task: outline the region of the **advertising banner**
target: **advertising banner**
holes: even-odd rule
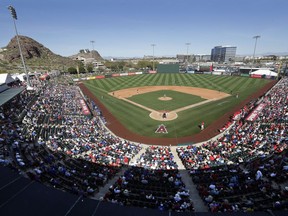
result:
[[[251,74],[251,77],[254,78],[262,78],[262,75],[258,74]]]
[[[128,73],[120,73],[120,76],[128,76]]]
[[[255,121],[257,118],[259,114],[264,108],[266,105],[265,103],[260,103],[246,118],[247,121]]]
[[[104,79],[106,77],[103,75],[98,75],[100,76],[95,76],[95,79]]]
[[[112,77],[119,77],[121,75],[119,74],[112,74]]]
[[[96,78],[94,77],[87,77],[87,80],[94,80]]]
[[[80,104],[82,108],[82,111],[84,115],[90,115],[90,113],[89,109],[84,100],[85,99],[80,99]]]

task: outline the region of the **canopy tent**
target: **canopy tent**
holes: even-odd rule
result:
[[[251,75],[259,75],[263,76],[261,75],[269,76],[273,76],[275,77],[279,75],[275,72],[267,69],[260,69],[258,70],[257,70],[253,72],[251,72]]]
[[[3,84],[8,84],[15,81],[11,75],[12,74],[6,73],[4,74],[0,74],[0,85]]]
[[[24,73],[20,73],[22,74],[16,74],[11,77],[13,77],[17,79],[18,79],[23,82],[24,80],[25,82],[24,76],[26,79],[26,74]]]

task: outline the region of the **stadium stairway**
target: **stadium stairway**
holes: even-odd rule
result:
[[[208,208],[204,203],[199,194],[196,188],[196,186],[193,182],[191,176],[189,175],[189,171],[185,168],[176,151],[176,149],[175,147],[171,147],[171,151],[174,157],[174,161],[177,163],[180,175],[181,175],[181,178],[186,187],[189,191],[190,197],[189,197],[192,201],[194,205],[195,212],[208,212]]]
[[[183,182],[190,193],[190,197],[189,197],[192,201],[194,206],[195,212],[208,212],[208,207],[206,206],[201,198],[198,193],[196,186],[193,182],[188,170],[186,170],[179,157],[176,151],[176,148],[172,147],[171,151],[174,157],[174,161],[177,163],[180,175]],[[107,192],[108,191],[109,191],[110,186],[114,184],[120,176],[124,174],[127,169],[130,167],[124,166],[114,177],[107,182],[105,186],[100,188],[98,193],[93,197],[91,198],[98,200],[104,197]],[[144,146],[138,153],[130,162],[130,164],[134,164],[135,161],[140,158],[140,157],[146,150],[147,146],[142,145]]]
[[[99,188],[98,194],[97,192],[93,197],[91,197],[92,199],[101,200],[109,190],[110,186],[114,184],[118,179],[120,176],[124,175],[125,171],[129,168],[127,166],[123,166],[119,172],[103,186],[104,187]]]
[[[91,198],[98,200],[104,197],[107,192],[109,191],[109,187],[115,183],[118,179],[120,176],[124,175],[125,171],[130,167],[124,166],[123,166],[121,170],[113,177],[115,178],[110,179],[104,186],[104,187],[99,188],[99,192],[93,197]],[[146,150],[147,146],[143,145],[143,148],[139,151],[137,155],[134,156],[131,160],[129,164],[133,164],[136,160],[140,158],[140,157]]]
[[[131,160],[129,163],[131,165],[135,164],[136,160],[139,159],[142,154],[145,153],[147,146],[143,145],[142,144],[143,147]]]

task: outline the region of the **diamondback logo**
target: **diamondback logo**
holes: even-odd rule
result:
[[[156,133],[168,133],[166,126],[164,124],[160,124],[162,125],[159,125],[155,132]]]

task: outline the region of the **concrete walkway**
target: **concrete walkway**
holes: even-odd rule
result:
[[[100,188],[98,193],[93,197],[91,198],[98,200],[102,197],[106,196],[105,195],[108,191],[110,186],[114,184],[118,179],[120,176],[124,175],[125,171],[130,168],[128,167],[122,167],[122,169],[114,176],[115,177],[111,179],[104,185],[105,186]],[[131,160],[129,164],[133,164],[137,159],[139,159],[143,152],[144,153],[146,150],[147,146],[143,145],[143,148],[139,151],[137,155],[134,156]]]
[[[90,198],[98,200],[103,197],[104,197],[107,192],[109,191],[109,187],[115,183],[118,179],[120,176],[124,175],[125,171],[129,168],[125,167],[121,167],[123,168],[111,179],[105,184],[107,185],[105,185],[99,189],[99,192],[94,196]]]
[[[176,151],[176,148],[171,148],[171,151],[174,157],[174,161],[177,163],[180,175],[181,175],[181,178],[186,187],[186,189],[188,189],[190,194],[189,198],[191,199],[194,205],[195,211],[196,212],[208,212],[208,208],[204,203],[199,194],[196,188],[196,186],[193,182],[188,170],[185,168]]]
[[[178,167],[179,173],[181,176],[181,178],[186,187],[189,191],[190,195],[189,197],[192,201],[194,205],[195,211],[196,212],[208,212],[208,207],[206,206],[201,198],[198,193],[196,186],[193,182],[188,170],[186,170],[176,151],[176,147],[171,147],[171,151],[174,157],[174,161],[177,163]],[[93,197],[91,198],[98,200],[105,196],[105,195],[108,191],[110,186],[114,184],[118,179],[121,175],[122,176],[129,167],[123,167],[114,177],[107,182],[105,186],[100,188],[98,193]],[[138,154],[133,157],[130,162],[130,165],[135,163],[136,160],[140,158],[140,157],[146,150],[147,146],[143,145],[143,147],[138,153]]]
[[[144,145],[142,145],[142,149],[136,154],[138,155],[136,155],[130,160],[129,165],[133,165],[136,161],[138,159],[139,159],[142,154],[145,153],[146,150],[148,146]]]

